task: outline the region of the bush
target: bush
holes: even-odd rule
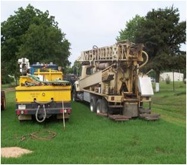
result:
[[[8,84],[15,81],[14,80],[14,79],[10,77],[7,75],[8,76],[4,76],[0,77],[2,78],[2,84]]]
[[[166,84],[170,84],[171,81],[169,75],[165,80]]]
[[[184,84],[186,84],[186,78],[183,80]]]

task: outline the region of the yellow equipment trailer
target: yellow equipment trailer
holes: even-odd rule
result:
[[[19,86],[16,87],[16,113],[17,115],[19,120],[31,120],[34,116],[38,122],[42,122],[47,118],[48,118],[53,115],[54,115],[59,119],[67,119],[70,117],[71,111],[71,85],[69,81],[66,81],[62,80],[62,72],[58,71],[53,71],[49,70],[44,72],[40,72],[42,70],[38,69],[39,70],[35,71],[33,75],[29,74],[28,74],[24,76],[20,76]],[[41,80],[39,79],[43,76],[50,78],[51,81]],[[55,80],[52,75],[55,75]],[[60,75],[57,78],[56,75]],[[36,74],[39,73],[39,72],[42,74]]]

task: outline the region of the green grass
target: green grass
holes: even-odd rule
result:
[[[186,124],[186,85],[182,82],[175,82],[175,91],[173,91],[173,84],[171,83],[172,84],[161,83],[161,90],[160,92],[155,94],[152,100],[153,104],[153,108],[157,111],[155,112],[161,113],[163,118],[167,121],[172,123],[177,124],[182,126]]]
[[[66,127],[64,131],[62,121],[50,120],[40,124],[34,121],[19,122],[15,114],[15,93],[11,91],[7,93],[7,109],[1,112],[1,146],[4,147],[18,146],[23,148],[32,150],[33,154],[24,155],[19,158],[1,158],[1,164],[63,164],[63,163],[67,164],[71,163],[76,164],[92,164],[96,163],[103,164],[168,164],[186,164],[186,105],[185,84],[177,84],[175,93],[170,86],[163,83],[160,86],[161,91],[153,96],[152,109],[154,113],[161,113],[161,119],[153,122],[135,119],[125,122],[114,122],[104,117],[97,116],[89,111],[88,105],[82,103],[72,102],[73,111],[70,120],[66,123]],[[50,130],[56,132],[55,138],[48,140],[41,140],[31,139],[28,135],[39,130],[41,132],[45,130]],[[20,141],[22,136],[26,136],[26,140]]]
[[[5,89],[11,86],[9,85],[11,84],[2,84],[1,87],[1,89]]]
[[[15,82],[12,82],[8,84],[2,84],[1,87],[2,90],[9,88],[13,88],[17,86]]]

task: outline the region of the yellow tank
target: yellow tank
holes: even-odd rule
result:
[[[70,102],[71,100],[71,87],[70,85],[66,86],[51,86],[53,85],[46,86],[42,85],[40,86],[20,86],[16,87],[16,101],[19,102],[25,103],[26,102],[31,102],[35,101],[40,102],[48,102],[52,100],[58,102]]]
[[[16,90],[16,113],[18,117],[19,120],[31,120],[33,115],[34,116],[38,122],[42,122],[47,118],[48,118],[53,115],[54,115],[59,119],[67,119],[70,117],[71,111],[71,85],[69,81],[59,80],[59,76],[63,77],[62,76],[62,72],[54,72],[50,71],[48,72],[40,72],[40,75],[42,75],[48,78],[48,81],[42,81],[34,75],[20,76],[19,84],[20,85],[15,88]]]

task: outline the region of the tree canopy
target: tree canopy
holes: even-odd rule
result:
[[[139,15],[136,15],[133,19],[126,22],[126,28],[122,30],[118,33],[120,33],[120,36],[117,37],[117,41],[126,40],[128,39],[129,41],[134,42],[135,42],[136,37],[137,29],[140,25],[141,23],[144,19],[144,17],[140,17]]]
[[[24,10],[22,7],[15,11],[15,15],[11,15],[7,20],[1,23],[1,48],[2,74],[6,75],[7,70],[9,74],[13,74],[15,75],[18,70],[17,61],[20,58],[25,57],[29,59],[31,64],[38,62],[43,62],[47,63],[52,61],[52,62],[64,67],[71,64],[69,63],[68,58],[70,55],[70,43],[65,37],[65,33],[62,32],[60,28],[58,28],[58,22],[56,22],[54,16],[50,16],[48,11],[43,12],[37,9],[30,5],[28,5]]]
[[[178,9],[176,9],[172,6],[173,7],[162,9],[157,9],[159,10],[152,9],[152,11],[148,12],[146,16],[144,17],[137,16],[133,19],[127,22],[125,29],[120,31],[120,36],[116,40],[121,40],[128,39],[134,42],[139,43],[143,43],[148,54],[150,58],[148,63],[144,69],[145,72],[151,69],[154,69],[156,73],[156,79],[159,83],[159,76],[160,72],[165,70],[180,69],[186,69],[186,53],[180,50],[181,44],[186,44],[186,21],[179,22],[180,19]]]

